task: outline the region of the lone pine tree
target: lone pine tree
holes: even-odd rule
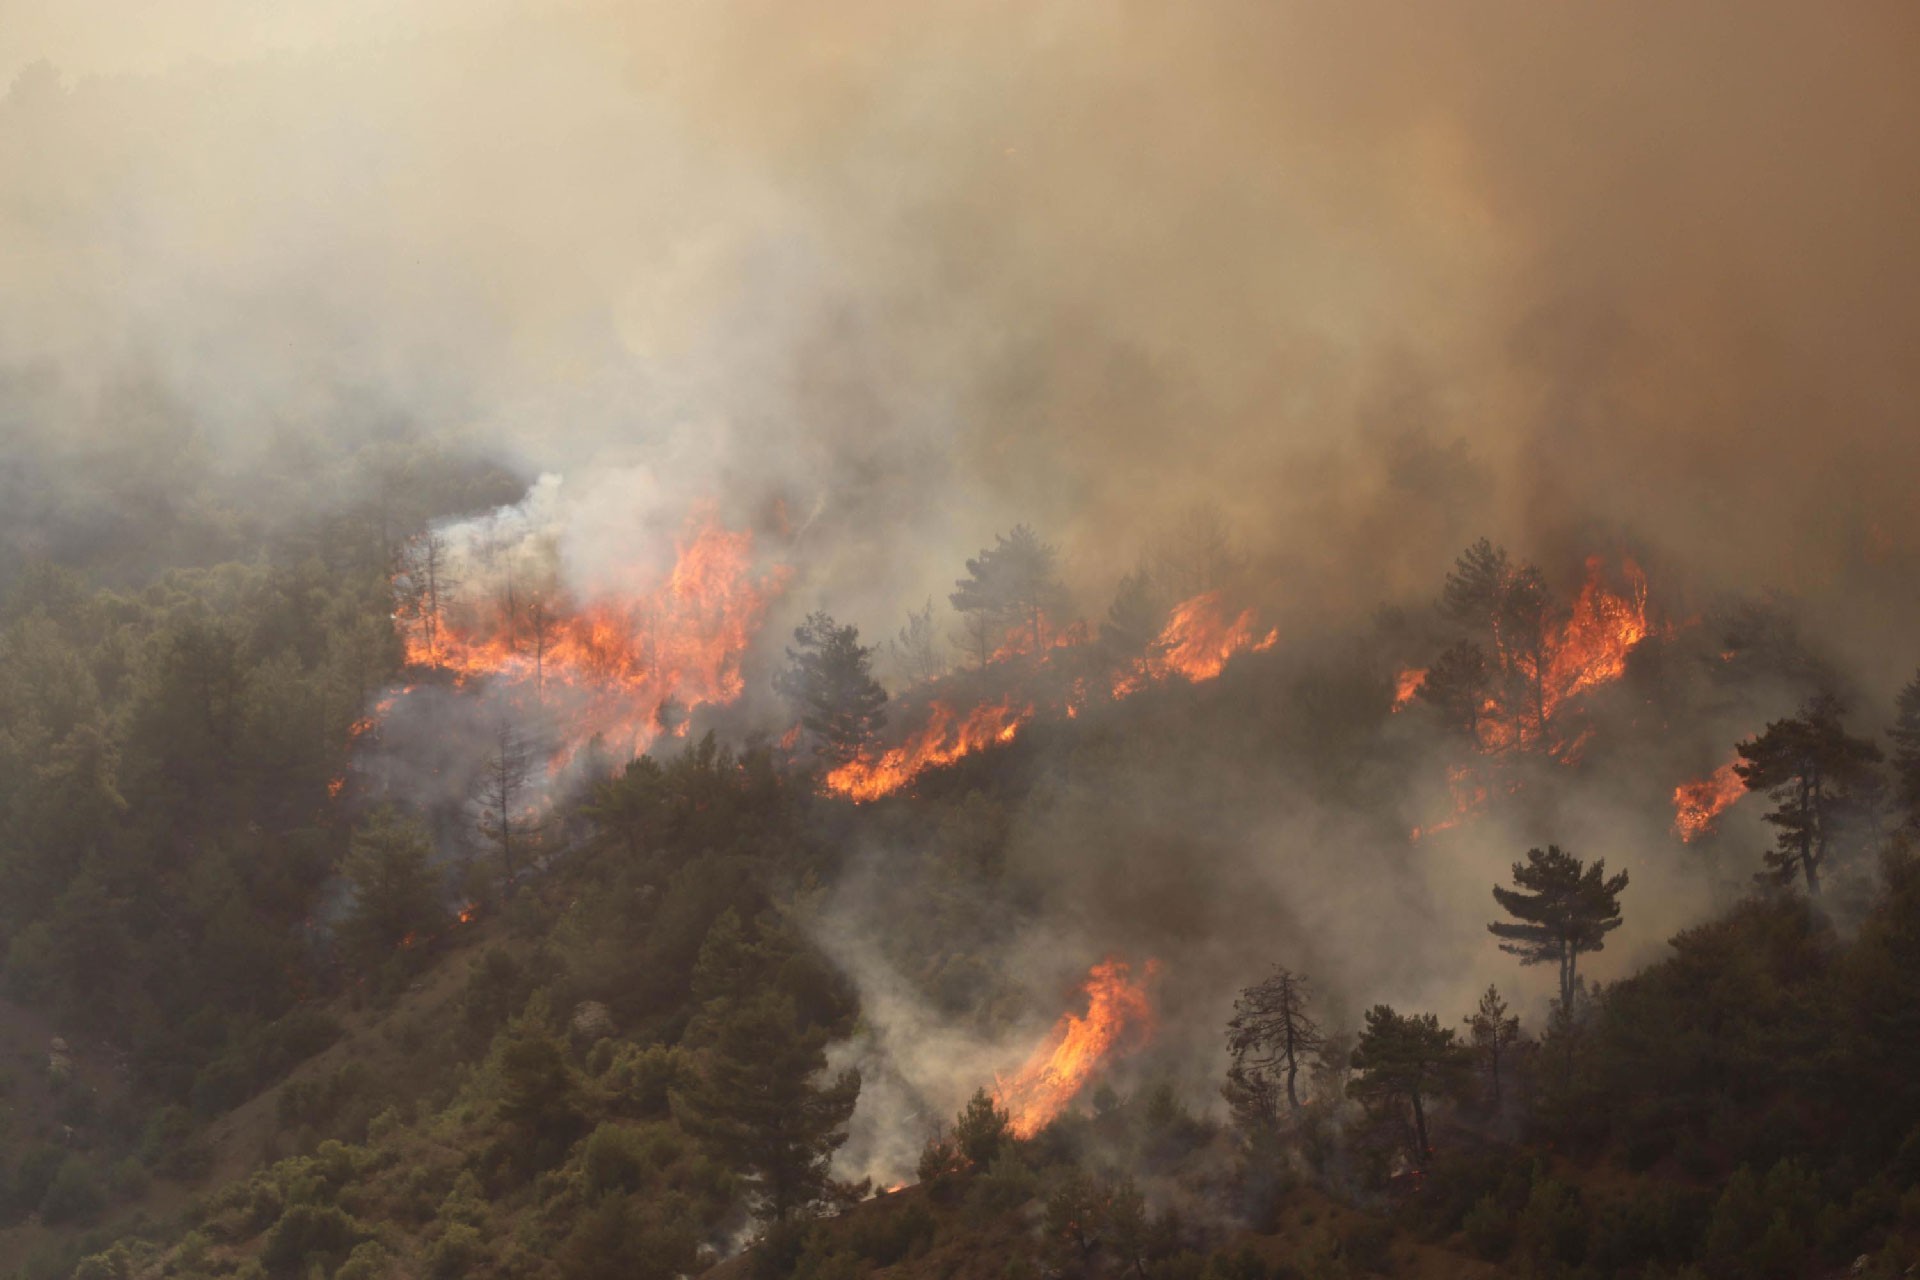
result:
[[[1604,949],[1605,935],[1621,925],[1619,895],[1628,883],[1628,872],[1606,877],[1604,858],[1588,866],[1556,845],[1528,850],[1525,861],[1513,865],[1514,888],[1493,887],[1493,897],[1514,920],[1490,922],[1487,929],[1501,940],[1501,950],[1520,957],[1522,965],[1558,963],[1561,1004],[1570,1007],[1575,987],[1577,955]]]

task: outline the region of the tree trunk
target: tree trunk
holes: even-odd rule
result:
[[[1423,1171],[1427,1168],[1430,1148],[1422,1098],[1419,1089],[1410,1091],[1410,1097],[1415,1124],[1417,1145],[1416,1166]]]

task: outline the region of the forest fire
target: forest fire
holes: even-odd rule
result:
[[[781,567],[756,572],[751,533],[723,528],[708,511],[689,518],[670,570],[657,580],[634,582],[630,590],[577,600],[568,590],[527,585],[468,590],[455,580],[431,534],[419,543],[395,586],[407,660],[413,666],[452,673],[456,687],[478,677],[506,690],[514,708],[562,723],[556,766],[596,735],[615,751],[636,756],[665,731],[684,727],[686,713],[702,705],[730,703],[742,690],[741,658],[787,574]],[[533,572],[532,583],[551,582],[552,573]]]
[[[1154,1015],[1145,985],[1159,973],[1159,961],[1147,959],[1137,982],[1128,963],[1111,957],[1093,966],[1084,985],[1089,1004],[1085,1016],[1069,1013],[1062,1016],[1039,1047],[1013,1077],[995,1080],[995,1103],[1008,1113],[1013,1134],[1026,1139],[1040,1131],[1068,1106],[1094,1074],[1110,1062],[1115,1054],[1142,1046],[1154,1032]]]
[[[1405,709],[1415,698],[1421,685],[1427,677],[1428,669],[1423,667],[1402,669],[1396,677],[1394,698],[1390,710],[1396,713]]]
[[[1674,816],[1672,830],[1683,843],[1689,843],[1714,831],[1719,815],[1746,793],[1745,785],[1736,772],[1735,762],[1731,761],[1720,766],[1705,778],[1683,783],[1676,787],[1673,794]]]
[[[1165,626],[1147,653],[1134,661],[1132,670],[1115,680],[1114,697],[1126,697],[1152,682],[1159,682],[1176,673],[1194,684],[1218,677],[1229,659],[1241,652],[1269,650],[1278,640],[1277,628],[1260,635],[1255,610],[1248,608],[1229,618],[1218,591],[1198,595],[1175,606]]]
[[[1011,741],[1034,712],[1032,703],[1020,704],[1010,697],[999,703],[979,706],[961,717],[950,704],[937,700],[929,704],[927,722],[911,739],[873,759],[856,759],[829,772],[824,782],[828,789],[858,801],[874,800],[899,789],[922,771],[949,763],[987,746]]]

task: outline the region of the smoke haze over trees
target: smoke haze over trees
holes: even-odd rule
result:
[[[926,4],[517,0],[0,4],[0,1095],[0,1266],[35,1250],[24,1274],[590,1277],[751,1265],[802,1277],[959,1275],[980,1259],[1140,1280],[1271,1280],[1261,1240],[1316,1274],[1462,1260],[1553,1274],[1797,1274],[1920,1242],[1920,1099],[1913,1078],[1920,799],[1920,139],[1920,15],[1896,2],[1569,6],[930,0]]]

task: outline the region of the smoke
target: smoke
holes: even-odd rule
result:
[[[459,531],[537,541],[575,591],[653,579],[697,503],[772,539],[793,571],[767,629],[816,606],[883,636],[925,598],[943,598],[963,558],[1021,519],[1060,544],[1080,612],[1097,617],[1153,530],[1204,504],[1235,530],[1285,640],[1260,688],[1224,679],[1206,698],[1243,700],[1166,726],[1168,743],[1216,732],[1209,750],[1099,743],[1000,817],[1027,925],[955,936],[990,941],[1007,972],[965,989],[1006,1001],[986,1021],[1050,1020],[1088,963],[1113,949],[1164,955],[1169,1044],[1210,1045],[1234,986],[1278,958],[1315,974],[1335,1009],[1386,999],[1461,1010],[1503,962],[1482,934],[1489,886],[1526,845],[1552,839],[1633,870],[1628,927],[1595,972],[1624,973],[1697,910],[1715,873],[1667,859],[1665,794],[1723,759],[1726,743],[1791,708],[1792,689],[1680,685],[1722,699],[1638,760],[1594,760],[1578,793],[1540,785],[1514,816],[1409,847],[1405,833],[1447,807],[1424,744],[1373,728],[1392,666],[1431,657],[1429,625],[1372,623],[1383,602],[1424,607],[1456,549],[1485,532],[1567,584],[1588,552],[1637,548],[1668,611],[1716,649],[1739,597],[1788,592],[1816,651],[1876,699],[1911,672],[1920,613],[1920,422],[1920,134],[1920,10],[1890,0],[1833,10],[1780,0],[1576,8],[1481,0],[1446,5],[945,0],[916,5],[484,3],[147,5],[0,5],[0,417],[17,474],[0,480],[36,512],[138,510],[139,487],[300,472],[289,455],[389,438],[397,421],[551,475],[517,510]],[[840,887],[820,933],[863,984],[902,1112],[944,1114],[982,1078],[953,1010],[913,1007],[889,958],[847,942],[895,897],[857,880]],[[333,485],[277,484],[286,515],[340,501]],[[146,459],[104,493],[91,477],[125,457]]]

